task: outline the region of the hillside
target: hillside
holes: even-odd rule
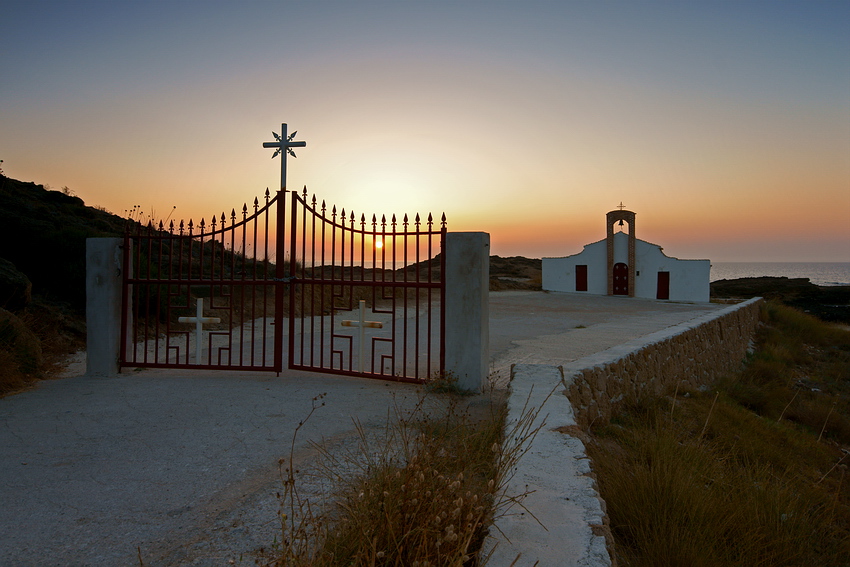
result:
[[[531,259],[519,256],[511,257],[490,256],[490,291],[509,290],[542,290],[542,259]]]
[[[785,304],[815,316],[824,321],[850,324],[850,286],[817,286],[805,278],[769,277],[758,277],[716,281],[711,283],[711,298],[748,298],[757,296],[780,301]]]
[[[123,236],[125,219],[95,207],[86,206],[83,200],[65,192],[46,189],[41,185],[23,182],[0,176],[0,257],[12,263],[32,281],[32,294],[68,303],[75,310],[82,314],[85,306],[85,254],[86,238],[93,237]]]
[[[52,375],[68,354],[85,347],[85,259],[86,237],[123,236],[124,219],[90,206],[67,191],[52,191],[39,185],[19,181],[0,175],[0,395],[19,390],[37,379]]]

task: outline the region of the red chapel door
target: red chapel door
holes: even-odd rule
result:
[[[665,300],[669,299],[670,274],[669,272],[659,271],[657,275],[657,299],[661,300]]]
[[[613,295],[629,295],[629,270],[627,264],[623,263],[616,263],[613,267]]]

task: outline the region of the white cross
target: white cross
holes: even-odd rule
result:
[[[351,320],[344,320],[341,322],[342,326],[356,327],[360,327],[359,348],[359,372],[363,373],[364,350],[365,344],[365,328],[382,328],[383,326],[381,322],[365,321],[365,300],[359,300],[359,320],[355,321]]]
[[[283,123],[281,126],[282,133],[279,137],[277,133],[271,132],[276,140],[275,142],[263,142],[263,148],[276,148],[272,158],[276,157],[278,154],[282,154],[281,159],[281,185],[280,190],[286,191],[286,172],[287,154],[296,157],[292,147],[305,147],[307,142],[299,141],[292,141],[297,132],[293,132],[291,135],[287,135],[287,124]]]
[[[178,323],[196,323],[196,347],[195,364],[201,364],[201,349],[203,329],[203,324],[213,324],[220,323],[220,318],[216,317],[203,317],[203,298],[197,298],[196,317],[178,317]]]

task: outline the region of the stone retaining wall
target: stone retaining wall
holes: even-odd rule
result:
[[[592,423],[609,420],[613,411],[624,399],[638,399],[644,395],[656,396],[673,392],[678,384],[680,390],[704,387],[724,375],[739,369],[749,347],[758,324],[760,298],[755,298],[623,344],[583,360],[584,368],[571,372],[565,367],[564,384],[573,407],[576,421],[580,427],[586,427]]]

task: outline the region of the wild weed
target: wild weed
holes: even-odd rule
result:
[[[484,564],[476,558],[492,519],[518,496],[505,494],[505,484],[527,443],[531,421],[526,416],[505,438],[503,431],[506,415],[505,403],[494,396],[488,403],[452,395],[430,393],[422,396],[412,410],[406,412],[396,406],[388,416],[387,425],[376,434],[356,422],[358,449],[345,454],[321,449],[320,475],[337,488],[330,504],[319,510],[300,496],[291,465],[285,470],[281,540],[279,550],[271,565],[301,566],[372,565],[458,566]]]

